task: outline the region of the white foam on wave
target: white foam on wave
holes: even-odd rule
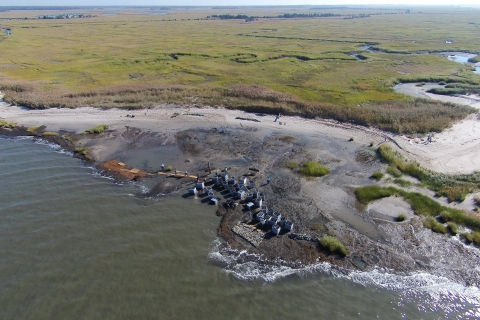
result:
[[[46,140],[40,139],[33,139],[34,143],[40,145],[45,146],[51,149],[55,152],[60,154],[64,154],[68,156],[73,156],[73,153],[69,151],[66,150],[59,145],[55,143]]]
[[[217,239],[212,244],[212,248],[208,258],[220,265],[226,273],[231,274],[238,279],[246,281],[260,280],[269,283],[291,275],[305,276],[318,274],[348,280],[364,286],[371,286],[391,291],[398,292],[401,303],[409,303],[417,305],[418,309],[426,312],[439,310],[447,315],[454,313],[458,315],[473,317],[480,317],[480,289],[474,286],[467,286],[455,282],[443,277],[423,272],[419,272],[408,274],[397,274],[392,270],[378,268],[368,271],[347,270],[324,262],[312,265],[291,265],[282,260],[270,261],[265,260],[259,255],[233,249],[226,244]]]

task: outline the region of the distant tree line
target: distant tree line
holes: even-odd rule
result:
[[[327,13],[296,13],[290,14],[286,13],[288,14],[283,14],[275,16],[250,16],[242,14],[233,15],[229,14],[219,15],[215,15],[207,16],[207,19],[212,19],[231,20],[236,19],[240,20],[253,21],[259,18],[309,18],[324,17],[343,16],[339,14]]]

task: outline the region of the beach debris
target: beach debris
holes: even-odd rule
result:
[[[236,234],[238,235],[250,243],[255,247],[258,247],[264,238],[265,234],[262,230],[257,229],[255,226],[246,224],[242,222],[239,222],[238,224],[234,226],[231,230]]]
[[[142,170],[135,168],[127,168],[126,164],[117,160],[111,160],[100,164],[99,168],[105,170],[106,175],[114,177],[118,179],[129,180],[140,180],[144,178],[153,175]]]
[[[239,117],[234,118],[236,119],[250,121],[256,122],[260,122],[260,120],[256,119],[249,118]]]

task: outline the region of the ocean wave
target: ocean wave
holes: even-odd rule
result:
[[[480,289],[474,286],[467,286],[455,282],[447,278],[423,272],[419,272],[408,274],[397,274],[392,270],[377,268],[367,271],[349,270],[332,265],[326,262],[321,262],[313,265],[289,264],[282,260],[268,261],[260,255],[233,249],[227,244],[222,242],[217,238],[212,244],[208,258],[219,266],[227,273],[240,280],[247,281],[262,281],[266,283],[271,283],[288,276],[295,275],[299,276],[316,275],[329,276],[350,281],[367,287],[371,286],[399,293],[400,303],[415,304],[419,310],[427,312],[434,311],[440,311],[448,315],[454,314],[471,317],[480,317]]]

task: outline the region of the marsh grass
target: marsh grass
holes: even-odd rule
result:
[[[91,134],[99,134],[104,132],[108,127],[108,125],[106,124],[102,124],[87,130],[84,132]]]
[[[423,221],[424,227],[428,228],[437,233],[440,233],[445,234],[448,232],[447,227],[435,220],[436,219],[432,217],[428,217]]]
[[[332,236],[330,236],[324,235],[320,240],[320,244],[331,252],[336,252],[341,254],[344,256],[348,255],[348,252],[344,245],[336,238]]]
[[[402,176],[402,172],[399,170],[394,166],[390,165],[387,169],[386,172],[395,178],[400,178]]]
[[[371,176],[370,178],[374,179],[378,181],[379,181],[384,177],[384,173],[380,172],[376,171],[378,172],[374,172]]]
[[[477,216],[471,213],[449,207],[443,206],[436,201],[420,193],[414,192],[409,192],[392,187],[380,187],[375,185],[360,187],[354,191],[358,201],[364,204],[367,204],[372,201],[386,197],[396,195],[401,197],[412,206],[412,208],[415,214],[429,217],[435,217],[439,216],[446,222],[451,222],[468,227],[474,230],[480,231],[480,217]]]
[[[456,223],[452,222],[448,222],[447,225],[448,228],[451,234],[456,235],[458,234],[458,227]]]
[[[317,162],[308,162],[303,165],[300,169],[299,172],[303,175],[310,177],[320,177],[330,173],[330,169],[325,166]]]
[[[462,233],[460,236],[464,239],[469,243],[475,243],[476,245],[480,245],[480,232],[474,232],[472,233]]]
[[[478,188],[480,184],[480,176],[478,172],[471,175],[449,175],[432,172],[421,167],[417,163],[406,160],[400,153],[394,150],[389,145],[382,145],[377,149],[381,158],[390,164],[390,166],[402,172],[418,179],[427,187],[437,193],[437,196],[445,196],[450,202],[454,201],[463,202],[467,194]]]
[[[410,181],[409,181],[402,179],[394,179],[393,181],[394,183],[399,185],[399,186],[407,188],[413,185],[412,184]]]
[[[455,36],[455,50],[478,51],[476,26],[464,24],[468,19],[475,20],[479,12],[462,9],[428,9],[429,24],[423,23],[424,15],[404,15],[401,9],[367,9],[379,13],[400,13],[396,14],[376,14],[370,18],[349,20],[338,17],[294,19],[261,19],[252,23],[227,20],[204,20],[206,16],[219,13],[219,9],[203,8],[188,9],[172,8],[167,17],[155,17],[129,8],[127,13],[114,16],[102,15],[103,10],[95,11],[100,16],[87,19],[43,20],[9,20],[8,24],[16,31],[14,37],[0,36],[1,68],[0,88],[8,102],[36,109],[58,107],[73,108],[83,106],[136,109],[168,103],[217,106],[272,114],[279,113],[313,118],[319,117],[368,126],[398,133],[424,133],[442,130],[476,110],[472,108],[406,97],[391,88],[400,81],[438,82],[479,85],[480,81],[468,68],[435,55],[408,53],[445,51],[452,47],[445,44],[445,25]],[[230,8],[225,14],[256,16],[277,16],[285,14],[311,14],[308,7],[248,8]],[[364,14],[366,9],[338,8],[340,14]],[[360,52],[360,46],[373,46],[376,51]],[[15,15],[14,11],[0,12],[1,17]],[[352,58],[352,53],[364,60]],[[390,36],[393,29],[396,37]]]

